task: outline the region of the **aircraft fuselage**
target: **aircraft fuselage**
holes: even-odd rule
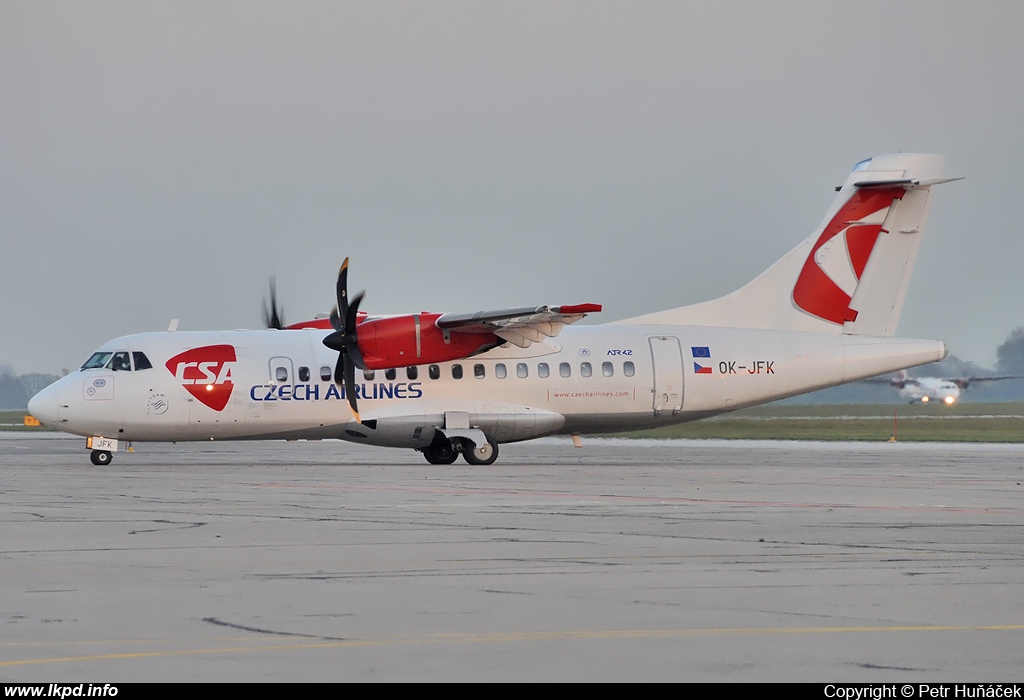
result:
[[[83,369],[66,376],[33,399],[32,411],[51,426],[84,436],[106,436],[134,442],[227,439],[341,439],[383,446],[421,448],[431,443],[438,429],[463,427],[479,430],[497,444],[550,435],[638,430],[688,421],[943,358],[946,349],[941,342],[815,333],[708,327],[604,325],[565,328],[555,340],[550,338],[524,349],[507,345],[455,362],[420,366],[412,356],[407,367],[356,375],[361,424],[354,420],[343,390],[331,377],[337,355],[322,345],[325,330],[142,333],[108,341],[100,351],[146,355],[150,368],[113,371],[108,368]]]

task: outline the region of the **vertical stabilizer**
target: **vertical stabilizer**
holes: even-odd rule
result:
[[[728,295],[711,301],[623,320],[623,324],[673,324],[802,331],[857,335],[890,336],[894,334],[919,249],[933,184],[949,181],[941,178],[943,156],[920,154],[896,154],[876,157],[857,163],[817,231],[746,286]]]

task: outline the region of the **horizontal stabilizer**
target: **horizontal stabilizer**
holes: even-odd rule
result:
[[[862,189],[873,188],[881,188],[897,186],[906,188],[925,187],[965,179],[962,177],[957,177],[953,178],[905,179],[873,181],[862,181],[854,183],[854,186]]]

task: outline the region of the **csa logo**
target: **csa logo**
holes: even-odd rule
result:
[[[809,314],[838,325],[856,320],[858,312],[850,307],[851,301],[880,235],[887,232],[881,227],[894,201],[901,199],[906,192],[901,187],[868,190],[858,190],[837,213],[822,232],[807,258],[794,288],[792,297],[796,306]]]
[[[237,360],[234,347],[230,345],[211,345],[188,350],[171,358],[165,366],[191,395],[208,407],[216,411],[222,411],[227,404],[234,387],[233,376]]]

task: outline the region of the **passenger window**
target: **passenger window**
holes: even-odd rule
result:
[[[319,367],[319,376],[322,381],[330,381],[333,375],[333,371],[331,367],[324,365]]]
[[[634,362],[628,361],[624,363],[623,371],[625,376],[630,377],[634,376],[635,372]]]
[[[299,381],[304,382],[308,382],[310,378],[310,371],[308,367],[299,367],[298,373]]]
[[[142,352],[136,351],[132,353],[136,371],[139,371],[152,368],[152,365],[147,356]]]
[[[474,364],[474,377],[477,379],[481,379],[485,377],[485,368],[483,364]]]
[[[517,376],[520,378],[524,378],[528,377],[528,367],[526,363],[518,363],[516,369]]]
[[[583,362],[581,365],[581,375],[584,377],[590,377],[592,374],[592,368],[591,363],[587,362]]]
[[[118,351],[120,352],[115,352],[110,362],[109,367],[112,371],[131,371],[129,353],[125,351]]]
[[[603,362],[602,365],[602,372],[603,376],[608,377],[613,376],[613,364],[610,362]]]
[[[463,376],[463,369],[461,364],[453,364],[451,368],[452,376],[455,379],[461,379]]]
[[[438,365],[434,364],[429,366],[428,371],[429,376],[431,380],[436,380],[440,378],[440,369]]]
[[[550,373],[549,371],[549,367],[547,363],[540,363],[538,366],[538,373],[539,377],[544,378],[548,378]]]
[[[275,377],[277,381],[283,383],[288,381],[288,369],[282,366],[280,366],[275,369]]]
[[[375,377],[375,370],[368,369],[363,371],[363,376],[366,381],[373,381]]]
[[[386,379],[392,381],[396,379],[397,375],[397,370],[394,368],[390,368],[385,370],[385,375]]]
[[[507,375],[507,369],[504,363],[498,363],[495,367],[495,376],[500,379],[504,379]]]
[[[571,368],[569,363],[562,362],[559,366],[559,373],[561,377],[566,378],[571,377]]]
[[[418,377],[418,368],[415,366],[411,366],[406,368],[406,375],[409,380],[416,380]]]

